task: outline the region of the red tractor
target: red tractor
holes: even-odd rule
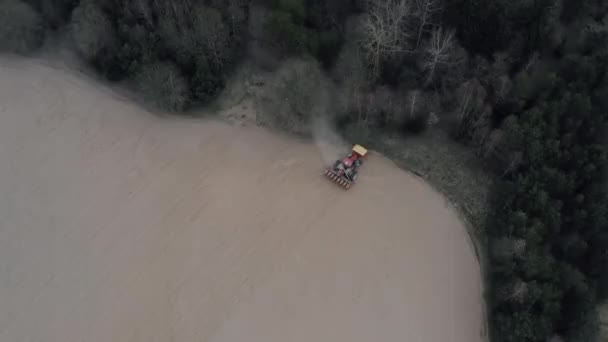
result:
[[[345,159],[338,160],[334,163],[333,168],[325,170],[325,175],[327,176],[335,182],[347,189],[354,183],[358,175],[358,169],[368,151],[360,145],[354,145],[351,152]]]

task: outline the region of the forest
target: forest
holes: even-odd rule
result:
[[[517,342],[587,342],[598,338],[597,305],[608,296],[608,1],[597,0],[167,0],[0,0],[0,52],[32,55],[59,37],[104,79],[130,84],[146,101],[163,110],[177,113],[213,102],[225,87],[228,79],[241,63],[252,60],[259,68],[285,73],[285,85],[278,91],[296,95],[289,105],[291,110],[272,113],[269,125],[306,135],[321,86],[329,83],[335,93],[330,118],[341,130],[354,127],[407,136],[424,133],[435,116],[439,122],[434,128],[448,131],[454,143],[467,146],[499,180],[492,192],[491,211],[484,223],[489,269],[487,274],[489,315],[492,341]]]

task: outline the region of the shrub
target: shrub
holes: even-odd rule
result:
[[[395,124],[400,125],[406,133],[415,134],[419,134],[427,129],[433,119],[432,113],[438,111],[438,99],[436,93],[424,92],[418,90],[414,90],[409,92],[404,105],[404,113],[397,117]],[[434,120],[438,120],[436,116]]]
[[[417,114],[413,117],[407,118],[403,126],[405,131],[414,134],[419,134],[423,132],[428,126],[428,115],[421,114]]]
[[[314,51],[315,55],[320,62],[322,62],[325,67],[331,66],[334,62],[340,51],[341,46],[342,42],[342,37],[338,31],[326,31],[318,34],[318,37],[315,37],[318,47]]]
[[[269,95],[259,100],[263,102],[264,108],[258,116],[259,122],[270,126],[297,134],[306,135],[310,133],[311,118],[315,115],[323,116],[328,114],[329,96],[329,84],[325,79],[318,64],[313,60],[292,60],[286,62],[276,73],[270,84]]]
[[[217,95],[225,87],[225,81],[221,72],[217,67],[215,67],[205,59],[201,58],[195,65],[195,70],[190,83],[191,85],[194,99],[203,102],[209,101]]]
[[[306,10],[307,12],[306,6],[303,0],[278,0],[277,7],[280,10],[289,13],[293,19],[294,22],[300,24],[303,22],[306,16]]]
[[[159,35],[164,46],[173,53],[179,63],[185,65],[195,63],[199,58],[204,58],[217,65],[222,65],[225,61],[230,48],[229,43],[228,29],[219,11],[215,9],[200,5],[190,6],[169,6],[167,3],[165,11],[172,13],[160,16],[159,29]],[[174,11],[169,11],[171,7],[176,7]]]
[[[81,0],[24,0],[33,6],[41,15],[44,21],[46,26],[52,29],[59,29],[69,21],[71,12],[78,4]]]
[[[19,0],[0,0],[0,52],[5,52],[23,54],[30,53],[41,45],[43,40],[44,34],[43,26],[39,14],[29,5]]]
[[[184,109],[189,101],[188,94],[188,84],[177,67],[173,64],[165,62],[160,62],[144,66],[135,76],[135,85],[143,97],[146,102],[151,103],[161,109],[169,111],[180,111]]]
[[[111,23],[104,13],[94,0],[83,0],[76,9],[72,12],[71,31],[71,35],[77,51],[88,60],[93,60],[101,53],[103,49],[110,48],[114,43],[114,35]]]
[[[308,46],[308,37],[306,29],[304,27],[297,24],[292,20],[292,15],[283,11],[273,11],[265,25],[270,39],[283,53],[294,54],[305,52]]]

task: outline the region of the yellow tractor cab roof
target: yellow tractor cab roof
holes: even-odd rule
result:
[[[368,153],[367,149],[360,145],[357,144],[353,146],[352,151],[358,154],[363,157],[364,156]]]

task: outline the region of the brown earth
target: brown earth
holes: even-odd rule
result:
[[[482,316],[480,269],[464,228],[443,198],[420,180],[402,171],[382,156],[373,153],[362,169],[358,184],[347,192],[322,178],[323,156],[317,145],[295,141],[252,127],[236,127],[213,121],[153,116],[108,89],[69,72],[53,69],[34,62],[0,61],[0,341],[227,341],[360,341],[481,342]]]

